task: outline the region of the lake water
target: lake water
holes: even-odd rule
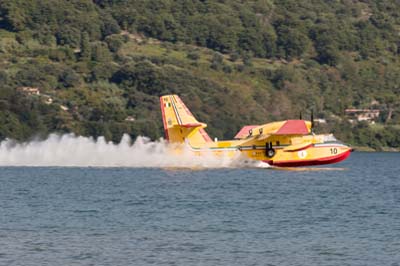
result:
[[[0,265],[232,265],[381,265],[400,266],[400,153],[353,153],[348,160],[326,169],[314,168],[302,169],[294,171],[250,168],[240,169],[195,169],[120,168],[0,167]]]

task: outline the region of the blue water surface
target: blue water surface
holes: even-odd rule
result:
[[[269,169],[210,169],[206,170],[174,169],[95,168],[28,168],[20,167],[0,168],[0,265],[232,265],[383,265],[400,266],[400,153],[353,153],[349,159],[328,169],[273,170]]]

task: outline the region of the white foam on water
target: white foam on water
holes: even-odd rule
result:
[[[159,167],[194,168],[213,168],[236,167],[257,167],[261,163],[242,159],[239,152],[236,157],[216,156],[211,153],[204,154],[197,156],[187,149],[180,147],[169,145],[162,138],[158,141],[150,141],[150,139],[145,137],[139,137],[133,142],[128,135],[124,135],[120,143],[116,144],[111,142],[107,142],[102,136],[96,139],[88,137],[76,136],[73,134],[68,134],[62,135],[52,134],[45,140],[38,140],[22,143],[18,143],[12,140],[7,139],[0,143],[0,166],[45,166],[68,167]],[[181,152],[176,152],[178,147]]]

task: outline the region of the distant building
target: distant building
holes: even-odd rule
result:
[[[366,121],[372,123],[374,123],[378,118],[380,114],[380,110],[376,109],[346,109],[345,112],[346,115],[349,119],[349,121],[359,121],[357,122]]]
[[[39,88],[35,87],[20,87],[18,88],[17,89],[17,90],[26,94],[31,95],[40,95],[40,91]]]
[[[371,108],[373,106],[379,106],[380,105],[379,101],[375,100],[372,100],[370,104]]]
[[[132,122],[134,122],[136,119],[132,116],[127,116],[125,119],[125,121]]]
[[[66,106],[62,105],[60,105],[60,109],[62,109],[63,111],[67,111],[70,109]]]
[[[318,118],[314,119],[314,122],[321,124],[326,124],[327,123],[326,119]]]
[[[52,98],[47,98],[45,101],[45,103],[49,105],[53,103],[53,102]]]
[[[42,94],[41,96],[44,100],[45,103],[49,105],[53,103],[53,99],[48,95]]]
[[[138,34],[134,34],[127,31],[121,31],[120,35],[126,36],[135,41],[138,43],[140,43],[144,42],[144,37]]]

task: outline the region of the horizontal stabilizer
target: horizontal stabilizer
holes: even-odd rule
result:
[[[203,123],[189,123],[185,124],[182,124],[178,125],[186,128],[193,128],[200,127],[205,128],[207,125]]]

